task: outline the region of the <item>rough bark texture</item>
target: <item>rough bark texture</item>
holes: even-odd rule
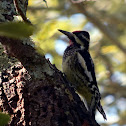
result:
[[[35,79],[31,78],[27,71],[25,70],[21,64],[12,67],[10,71],[3,71],[2,74],[2,82],[0,86],[1,88],[1,106],[3,110],[4,111],[9,112],[11,115],[12,120],[9,125],[12,126],[16,125],[21,126],[25,125],[40,126],[83,126],[81,125],[88,126],[93,126],[98,125],[90,116],[87,112],[83,103],[75,92],[71,86],[70,88],[67,81],[60,71],[58,71],[55,67],[55,71],[53,76],[50,76],[45,73],[45,79]]]
[[[88,113],[83,103],[75,92],[73,88],[69,86],[69,82],[65,78],[63,74],[53,65],[47,60],[46,60],[44,56],[39,55],[33,47],[28,43],[32,43],[30,39],[24,39],[20,40],[4,37],[0,37],[0,42],[7,48],[8,55],[16,57],[21,63],[14,66],[7,70],[5,70],[1,73],[0,90],[0,105],[3,111],[10,113],[11,117],[11,122],[7,125],[12,126],[30,126],[28,125],[37,126],[98,126],[95,120],[92,119]],[[12,21],[13,17],[16,13],[16,9],[13,1],[9,0],[2,0],[3,4],[0,4],[0,8],[2,7],[3,11],[1,12],[2,18],[0,20],[3,22],[8,21],[6,20]],[[26,10],[27,1],[20,2],[18,7],[25,5],[23,10]],[[2,12],[7,12],[5,17]],[[17,10],[20,10],[23,12],[22,8]],[[3,7],[3,5],[8,7]],[[9,11],[8,10],[9,7]]]

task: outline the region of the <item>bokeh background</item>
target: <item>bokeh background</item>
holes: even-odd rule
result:
[[[78,30],[85,30],[89,32],[91,37],[90,46],[90,52],[94,62],[95,66],[96,75],[99,87],[102,97],[102,104],[105,111],[107,115],[107,121],[104,120],[101,115],[97,111],[96,118],[97,122],[104,126],[126,126],[126,0],[73,0],[73,2],[70,0],[29,0],[29,4],[27,14],[27,16],[30,20],[35,26],[36,30],[32,38],[34,40],[38,50],[40,53],[45,54],[46,58],[48,58],[52,64],[55,64],[58,69],[62,70],[62,59],[63,53],[65,49],[68,45],[68,39],[57,30],[60,29],[72,32]],[[3,61],[1,59],[0,63]]]

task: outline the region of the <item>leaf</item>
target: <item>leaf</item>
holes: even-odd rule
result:
[[[7,123],[8,125],[8,123],[10,120],[10,116],[7,114],[0,112],[0,126],[5,126]]]
[[[32,25],[24,23],[25,22],[9,22],[5,23],[1,23],[0,26],[0,34],[1,36],[5,36],[15,38],[24,38],[28,37],[33,34],[34,28]]]
[[[102,53],[105,54],[111,53],[115,53],[119,50],[118,49],[115,45],[112,45],[108,46],[103,46],[101,50]]]
[[[38,42],[39,40],[44,42],[45,41],[50,40],[48,39],[53,39],[51,37],[56,33],[61,33],[57,31],[59,30],[56,29],[66,29],[68,25],[69,25],[67,21],[59,21],[54,20],[50,21],[44,24],[44,27],[42,24],[42,28],[41,31],[40,31],[36,34],[37,40]]]

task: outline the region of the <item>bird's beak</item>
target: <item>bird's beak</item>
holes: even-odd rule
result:
[[[59,30],[60,32],[64,34],[71,40],[72,37],[73,39],[73,34],[70,32],[65,31],[61,30]]]

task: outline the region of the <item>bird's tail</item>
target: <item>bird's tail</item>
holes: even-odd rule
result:
[[[107,120],[106,114],[105,113],[101,105],[100,100],[97,106],[98,111],[100,112],[105,120]]]

